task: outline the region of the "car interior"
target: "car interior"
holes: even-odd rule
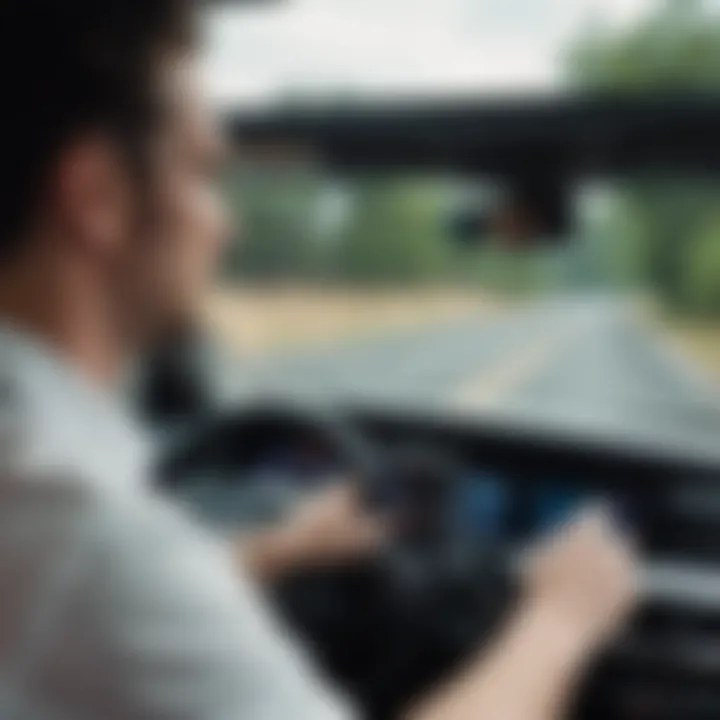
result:
[[[484,641],[489,641],[516,598],[522,551],[588,501],[606,502],[617,523],[637,540],[643,556],[642,607],[629,630],[589,673],[573,718],[663,719],[720,716],[720,453],[682,443],[586,431],[582,425],[542,423],[483,414],[444,411],[424,404],[384,402],[368,397],[240,393],[220,399],[203,395],[202,369],[174,375],[163,366],[143,400],[159,437],[161,482],[166,491],[190,504],[202,521],[221,529],[254,527],[278,521],[294,503],[323,485],[351,475],[361,483],[365,502],[402,518],[402,530],[380,557],[356,567],[297,574],[273,588],[270,599],[284,621],[312,651],[325,671],[369,718],[396,718],[419,692],[446,676]],[[531,225],[504,224],[498,234],[522,245],[567,230],[571,188],[581,178],[614,178],[658,172],[711,174],[720,172],[720,148],[711,141],[720,125],[720,102],[707,96],[635,95],[624,97],[583,96],[536,100],[502,98],[480,102],[381,104],[356,109],[297,107],[232,115],[229,125],[245,157],[277,160],[300,148],[334,178],[378,171],[385,173],[427,170],[500,177],[511,190],[502,206],[511,216],[520,204],[533,218]],[[478,227],[496,222],[496,217],[467,206],[454,219],[459,242],[472,242]]]

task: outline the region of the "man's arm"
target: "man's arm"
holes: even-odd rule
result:
[[[281,578],[290,572],[302,569],[332,566],[356,562],[376,552],[386,537],[388,529],[383,519],[367,511],[362,502],[356,487],[346,484],[326,490],[304,502],[283,521],[274,526],[244,534],[236,541],[234,550],[242,573],[247,573],[260,583],[268,583]]]
[[[337,698],[265,611],[251,586],[239,579],[218,544],[195,529],[192,523],[159,501],[133,501],[118,509],[112,506],[97,525],[101,533],[97,545],[98,561],[80,591],[86,609],[72,633],[71,642],[54,647],[53,662],[63,672],[69,658],[82,652],[104,694],[94,701],[106,703],[107,707],[92,706],[104,716],[161,720],[343,720],[355,714]],[[549,551],[547,560],[535,561],[528,597],[513,623],[497,641],[494,649],[441,691],[407,711],[409,720],[548,720],[560,713],[586,663],[623,616],[630,597],[624,566],[614,556],[625,557],[601,533],[582,527]],[[85,690],[81,684],[72,703],[81,708]]]
[[[81,489],[77,499],[73,490],[49,501],[53,481],[49,478],[47,488],[28,483],[21,500],[5,503],[3,529],[13,526],[21,532],[12,544],[3,545],[0,579],[8,580],[16,567],[23,572],[15,584],[19,587],[3,604],[2,629],[12,628],[13,655],[25,656],[31,650],[32,666],[23,668],[30,699],[39,700],[56,716],[134,720],[336,720],[352,717],[343,699],[329,688],[301,651],[267,612],[253,585],[236,573],[226,547],[165,500],[132,492]],[[60,568],[62,592],[52,594],[50,613],[46,607],[45,578],[53,578]],[[24,610],[42,604],[42,628]],[[65,572],[69,544],[74,549],[71,575]],[[7,662],[6,644],[0,642],[0,656]],[[7,563],[11,550],[20,560]],[[30,588],[23,580],[32,570]]]
[[[634,604],[636,593],[634,566],[628,546],[600,513],[593,513],[572,525],[537,552],[530,566],[527,591],[518,611],[487,654],[475,661],[468,670],[429,700],[421,701],[408,714],[408,720],[549,720],[564,716],[587,666],[619,628]]]
[[[455,681],[415,711],[422,719],[496,717],[501,707],[508,718],[556,717],[573,692],[588,660],[592,658],[605,631],[601,625],[594,633],[588,624],[606,621],[612,626],[612,617],[630,601],[632,588],[627,550],[602,519],[597,517],[555,539],[549,547],[537,552],[530,586],[535,589],[521,605],[500,638]],[[326,563],[351,561],[376,549],[385,534],[382,524],[364,511],[355,492],[349,486],[330,491],[311,501],[285,523],[247,536],[240,545],[240,564],[261,582],[271,581],[294,569]],[[572,608],[581,608],[590,605],[583,622],[574,622]],[[589,596],[576,592],[575,587],[592,592]],[[592,568],[592,576],[586,577],[588,568]],[[481,713],[483,706],[493,710]]]
[[[588,649],[567,631],[558,618],[538,607],[527,607],[515,615],[489,652],[476,660],[463,674],[430,700],[421,702],[407,714],[408,720],[547,720],[563,716],[563,711],[573,695],[585,665],[592,656]]]

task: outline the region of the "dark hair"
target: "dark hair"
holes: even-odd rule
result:
[[[143,145],[150,137],[161,106],[155,74],[162,54],[189,49],[194,41],[192,0],[0,0],[0,199],[0,260],[15,252],[36,215],[45,192],[48,175],[65,146],[84,131],[100,130],[112,133],[139,171],[143,163]]]

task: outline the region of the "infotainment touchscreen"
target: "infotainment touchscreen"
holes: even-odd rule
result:
[[[551,479],[530,484],[518,480],[488,473],[475,473],[461,479],[455,486],[454,498],[450,508],[450,522],[457,531],[493,540],[514,542],[533,539],[556,530],[562,524],[570,521],[585,508],[593,504],[601,503],[611,511],[614,519],[624,526],[631,521],[632,511],[616,498],[611,499],[598,492],[589,491],[586,484],[571,478]]]

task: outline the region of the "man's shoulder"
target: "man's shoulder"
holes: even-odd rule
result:
[[[95,545],[102,537],[112,544],[114,537],[119,542],[124,534],[131,534],[130,528],[134,528],[135,534],[146,534],[152,526],[153,502],[137,493],[114,491],[106,486],[95,482],[89,482],[82,468],[75,468],[71,465],[41,466],[8,461],[7,455],[0,459],[0,560],[10,552],[22,551],[25,546],[45,542],[50,554],[61,552],[64,546],[63,538],[82,534]]]
[[[73,578],[67,589],[69,604],[88,603],[97,611],[107,611],[119,619],[144,607],[199,603],[231,610],[238,599],[239,586],[226,545],[200,527],[185,510],[151,490],[131,492],[111,492],[104,486],[86,482],[69,472],[17,473],[4,476],[0,472],[0,586],[14,588],[18,605],[44,594],[43,585],[58,572]],[[5,603],[0,599],[0,612]]]
[[[117,697],[149,705],[142,717],[216,717],[231,708],[237,717],[265,717],[342,718],[349,716],[308,667],[302,654],[287,645],[284,634],[264,608],[262,600],[250,581],[239,578],[226,545],[203,530],[179,507],[154,491],[110,492],[106,487],[80,482],[69,473],[0,480],[0,491],[12,499],[3,510],[8,518],[24,504],[23,540],[2,542],[3,524],[0,518],[0,584],[10,591],[0,594],[0,659],[8,655],[3,645],[3,621],[16,627],[10,649],[28,646],[34,614],[2,612],[8,602],[12,608],[35,607],[46,611],[49,597],[53,633],[41,649],[46,666],[63,678],[69,657],[99,671]],[[125,659],[123,676],[108,675],[109,661],[120,656]],[[47,581],[61,580],[60,593],[47,594]],[[26,568],[32,567],[32,583],[23,578]],[[56,523],[56,533],[51,539],[45,531]],[[18,568],[21,583],[9,582]],[[83,686],[78,685],[78,697],[83,697]]]
[[[34,473],[38,471],[73,475],[76,481],[111,486],[134,485],[146,482],[145,474],[151,450],[144,433],[124,410],[122,404],[109,392],[94,387],[71,368],[41,349],[6,334],[0,328],[0,473],[10,468]]]

